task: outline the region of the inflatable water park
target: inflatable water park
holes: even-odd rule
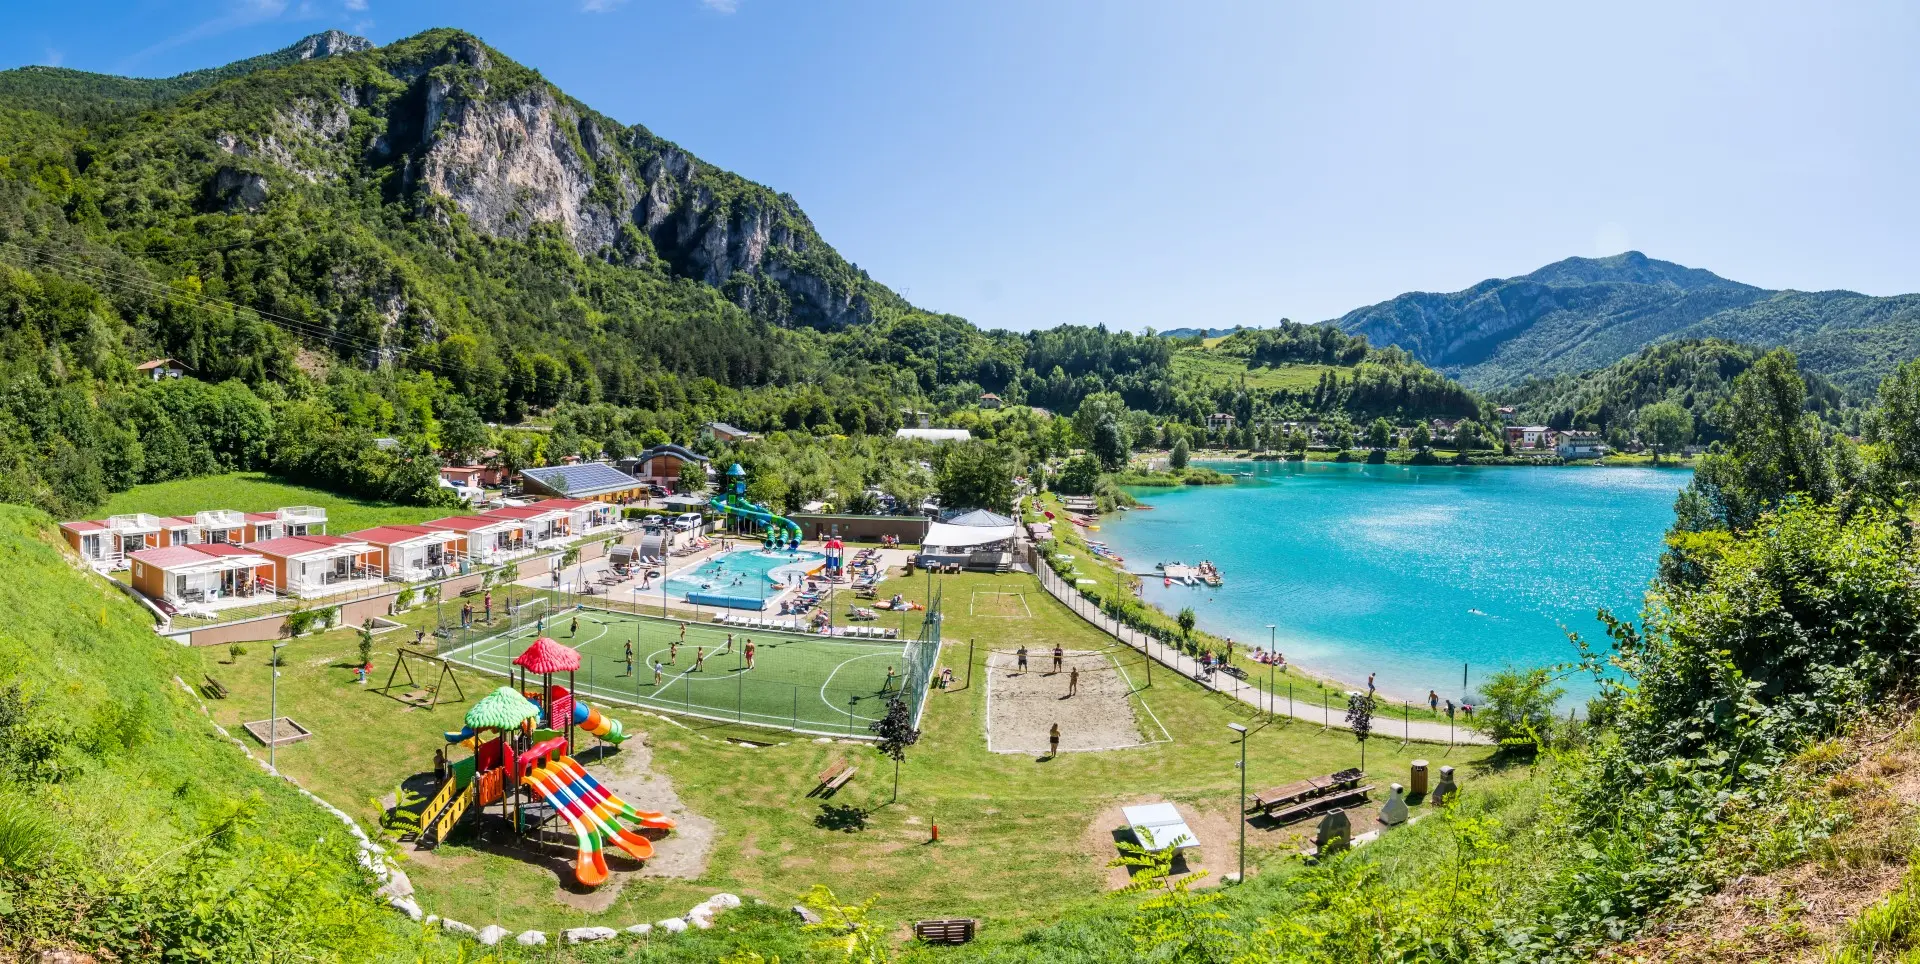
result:
[[[611,846],[642,862],[653,857],[653,842],[676,826],[664,813],[637,809],[602,784],[573,755],[577,733],[616,746],[627,738],[621,723],[575,696],[571,685],[581,660],[580,653],[544,636],[513,660],[513,679],[471,706],[460,730],[443,734],[449,747],[472,751],[465,759],[449,760],[445,781],[420,814],[421,846],[437,846],[464,827],[490,818],[495,827],[504,827],[523,847],[572,849],[575,880],[585,888],[599,887],[610,877],[605,851]],[[559,673],[567,673],[567,686],[554,680]]]

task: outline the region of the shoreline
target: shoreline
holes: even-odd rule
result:
[[[1390,461],[1372,464],[1363,458],[1343,462],[1333,458],[1295,458],[1291,456],[1271,457],[1227,453],[1223,450],[1195,450],[1190,457],[1190,465],[1206,463],[1262,464],[1311,463],[1357,465],[1390,465],[1431,468],[1582,468],[1605,469],[1697,469],[1698,458],[1669,459],[1656,464],[1652,461],[1638,462],[1609,462],[1604,459],[1561,460],[1556,456],[1493,456],[1507,461],[1479,463],[1458,463],[1449,458],[1437,458],[1434,462]],[[1154,457],[1169,456],[1168,452],[1154,451]],[[1353,449],[1358,452],[1369,450]]]

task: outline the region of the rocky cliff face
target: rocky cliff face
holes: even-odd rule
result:
[[[554,226],[579,253],[633,266],[657,260],[671,271],[718,288],[743,307],[777,323],[833,329],[870,318],[870,281],[823,242],[794,200],[711,166],[640,127],[623,127],[585,107],[468,35],[441,30],[372,52],[371,62],[386,76],[340,87],[335,103],[303,98],[278,111],[268,132],[244,136],[223,132],[216,144],[228,154],[264,161],[311,182],[327,176],[312,164],[313,151],[330,152],[339,164],[397,168],[398,182],[423,217],[462,216],[473,229],[492,237],[524,239],[541,226]],[[311,58],[366,51],[364,39],[324,33],[304,40]],[[358,154],[342,147],[351,108],[365,110],[380,122]],[[249,203],[235,191],[235,175],[228,173],[212,193],[228,208]]]

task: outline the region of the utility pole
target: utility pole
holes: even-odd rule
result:
[[[278,776],[276,756],[277,744],[277,681],[280,676],[281,651],[288,643],[284,641],[272,644],[270,666],[271,671],[270,694],[269,745],[269,767],[271,772]]]
[[[1229,728],[1238,734],[1241,747],[1241,757],[1238,766],[1240,772],[1239,835],[1238,871],[1235,877],[1235,883],[1243,883],[1245,874],[1245,850],[1246,814],[1245,802],[1246,796],[1246,762],[1248,731],[1244,725],[1237,723],[1228,723]]]

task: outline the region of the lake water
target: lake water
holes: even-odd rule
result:
[[[1637,618],[1672,516],[1672,502],[1691,474],[1681,469],[1492,467],[1476,468],[1265,462],[1213,464],[1221,470],[1254,473],[1236,485],[1134,490],[1152,510],[1108,515],[1094,537],[1124,555],[1129,571],[1148,574],[1158,562],[1212,560],[1223,572],[1223,587],[1163,587],[1160,577],[1143,577],[1145,598],[1170,612],[1192,605],[1203,629],[1265,647],[1273,623],[1279,649],[1302,667],[1356,684],[1375,672],[1380,690],[1391,697],[1423,699],[1430,688],[1460,700],[1464,663],[1471,688],[1494,668],[1565,663],[1578,654],[1565,635],[1571,628],[1603,650],[1607,640],[1594,612],[1603,606],[1624,617]],[[1584,699],[1595,687],[1578,675],[1566,682],[1569,699]]]

